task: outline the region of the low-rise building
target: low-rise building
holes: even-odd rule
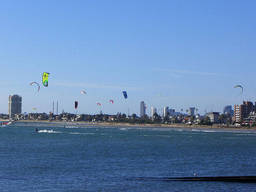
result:
[[[219,112],[209,112],[211,113],[207,113],[206,116],[210,118],[210,122],[213,123],[218,123],[219,121]]]
[[[190,107],[188,110],[188,115],[190,116],[194,116],[195,114],[195,107]]]

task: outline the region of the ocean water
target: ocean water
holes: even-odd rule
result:
[[[118,128],[90,126],[65,128],[61,126],[55,126],[35,124],[31,126],[20,125],[0,128],[0,191],[23,192],[54,192],[111,191],[130,191],[134,192],[159,191],[194,191],[198,192],[213,191],[256,191],[256,184],[250,183],[198,182],[179,182],[175,181],[169,182],[158,180],[151,180],[146,178],[155,178],[186,176],[213,176],[256,175],[256,132],[250,131],[228,131],[224,132],[212,130],[154,129],[130,128],[122,127]],[[39,131],[35,131],[36,127]],[[142,180],[137,178],[145,178]]]

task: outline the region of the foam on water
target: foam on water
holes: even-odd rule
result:
[[[54,134],[59,133],[67,134],[76,135],[95,135],[95,133],[90,133],[76,132],[67,132],[55,131],[51,129],[52,130],[43,129],[45,130],[39,130],[38,133],[56,133]]]
[[[197,129],[193,129],[190,131],[195,132],[199,132],[212,133],[219,132],[215,130],[209,130],[205,129],[207,130]]]
[[[62,133],[62,132],[51,130],[53,129],[49,130],[43,129],[45,130],[39,130],[38,133]]]
[[[128,128],[119,128],[119,130],[124,131],[126,131],[130,129]]]
[[[173,136],[169,135],[148,135],[144,134],[143,137],[162,137],[169,138]]]
[[[95,133],[88,133],[74,132],[69,132],[69,134],[78,135],[95,135]]]
[[[76,126],[66,126],[63,128],[68,128],[66,129],[71,128],[69,129],[74,128],[80,128]]]

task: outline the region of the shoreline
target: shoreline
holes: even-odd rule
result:
[[[106,126],[114,127],[118,128],[118,127],[139,128],[166,128],[170,129],[179,128],[190,130],[192,129],[205,130],[224,130],[222,131],[228,130],[233,131],[231,130],[242,131],[256,131],[256,127],[248,128],[250,127],[238,127],[230,126],[230,127],[219,125],[214,125],[210,126],[204,125],[196,125],[176,124],[137,124],[125,123],[105,122],[88,122],[84,121],[74,122],[52,121],[44,120],[19,120],[14,122],[15,123],[32,123],[30,124],[37,123],[42,123],[55,125],[59,125],[64,127],[67,126],[71,126],[69,127],[76,126],[80,127],[85,126],[93,126],[108,127]]]

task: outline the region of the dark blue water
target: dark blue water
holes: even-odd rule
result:
[[[143,180],[137,180],[136,177],[158,177],[191,176],[195,174],[199,176],[256,175],[256,132],[210,132],[180,130],[109,128],[76,128],[38,127],[39,133],[35,132],[35,126],[26,127],[18,126],[0,128],[0,191],[58,192],[73,191],[131,191],[135,192],[152,191],[248,191],[256,191],[256,184],[212,182],[174,182]]]

